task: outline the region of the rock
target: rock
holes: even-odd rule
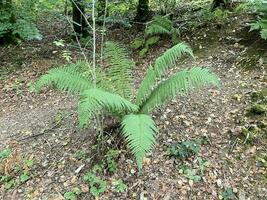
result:
[[[81,187],[82,192],[85,193],[89,192],[89,189],[88,185],[84,184],[82,184]]]
[[[239,49],[240,48],[240,44],[239,43],[235,43],[234,46],[235,49]]]

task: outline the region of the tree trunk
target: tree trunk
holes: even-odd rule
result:
[[[78,36],[79,37],[84,37],[88,36],[88,32],[87,29],[88,27],[85,19],[83,13],[84,15],[84,7],[83,0],[74,0],[72,4],[73,10],[73,24],[74,30]]]
[[[135,21],[140,22],[146,22],[148,20],[149,16],[149,0],[139,0],[139,2],[137,8],[137,13],[135,19]]]
[[[231,1],[232,0],[213,0],[211,7],[211,10],[214,11],[215,9],[220,7],[221,8],[227,9],[225,8],[227,8]]]

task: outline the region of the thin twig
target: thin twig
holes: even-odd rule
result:
[[[105,0],[105,7],[104,18],[101,36],[101,50],[100,57],[101,55],[100,59],[101,65],[103,62],[103,50],[104,44],[105,30],[106,23],[107,9],[108,0]]]

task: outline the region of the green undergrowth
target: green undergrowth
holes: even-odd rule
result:
[[[0,185],[3,185],[4,190],[9,190],[19,186],[25,183],[33,177],[35,173],[33,169],[33,160],[30,156],[23,155],[18,151],[14,149],[8,148],[6,148],[0,151]]]
[[[243,125],[241,130],[241,134],[240,136],[244,144],[254,144],[259,141],[267,139],[267,122],[266,118],[267,114],[267,88],[251,93],[251,99],[252,103],[251,104],[247,110],[246,115],[247,116],[243,118],[242,123]]]

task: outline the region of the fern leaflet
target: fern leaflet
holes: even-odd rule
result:
[[[193,53],[191,48],[185,43],[181,42],[183,43],[180,43],[167,50],[163,55],[156,59],[155,64],[155,70],[158,78],[159,76],[159,79],[162,75],[164,73],[173,66],[174,66],[176,62],[183,54],[187,54],[193,57]]]
[[[147,115],[141,114],[131,114],[125,116],[122,121],[122,132],[128,143],[131,150],[135,156],[139,170],[142,168],[142,162],[145,155],[147,153],[151,151],[155,143],[155,137],[157,130],[155,123],[151,117]]]
[[[167,101],[174,97],[178,94],[182,95],[183,94],[187,94],[189,91],[202,88],[203,87],[211,85],[212,86],[219,86],[219,81],[217,77],[209,71],[209,69],[199,67],[195,67],[190,70],[191,71],[184,70],[175,74],[168,79],[160,83],[157,88],[153,90],[151,94],[148,98],[143,104],[140,108],[140,113],[148,113],[154,108],[165,103]]]
[[[45,86],[48,86],[55,85],[55,87],[63,91],[65,91],[76,94],[83,92],[83,91],[92,87],[92,83],[78,71],[75,65],[69,65],[69,66],[62,68],[56,68],[49,70],[47,74],[43,75],[36,83],[34,86],[34,90],[38,92]]]
[[[134,66],[134,62],[129,59],[128,56],[127,50],[118,44],[113,42],[106,42],[105,54],[106,60],[107,58],[109,69],[108,67],[107,75],[110,79],[112,85],[114,89],[114,92],[128,99],[130,99],[132,92],[132,70]]]
[[[127,112],[136,112],[138,109],[138,107],[127,100],[118,95],[104,91],[100,89],[88,89],[90,90],[85,90],[81,95],[80,101],[79,103],[78,110],[80,126],[83,127],[87,124],[89,120],[100,112],[106,110],[114,113]]]

